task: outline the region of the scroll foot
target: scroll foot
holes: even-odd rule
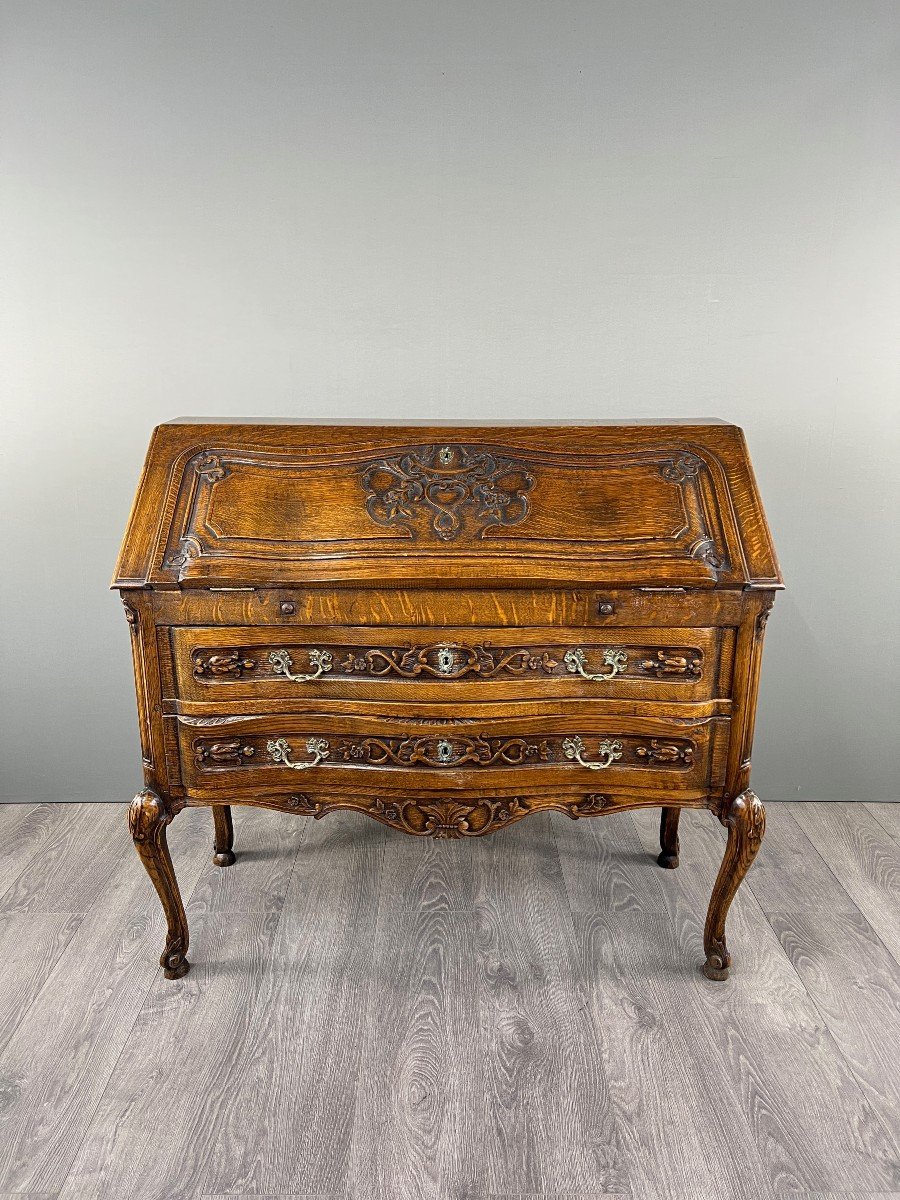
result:
[[[723,981],[728,979],[731,960],[723,939],[722,945],[714,951],[707,951],[707,959],[703,966],[703,973],[708,979],[716,981]]]
[[[129,809],[129,827],[136,849],[161,901],[167,923],[166,942],[159,960],[167,979],[176,979],[185,975],[190,968],[186,957],[189,941],[188,927],[181,897],[166,839],[166,828],[173,818],[174,814],[163,799],[150,790],[144,790],[135,797]]]
[[[680,813],[680,808],[670,806],[661,808],[660,833],[661,852],[657,858],[658,866],[668,869],[678,868],[679,862],[679,848],[678,828]]]
[[[765,809],[754,792],[748,790],[741,793],[730,802],[726,801],[719,815],[721,821],[728,829],[728,841],[711,897],[704,933],[704,945],[706,960],[703,970],[707,978],[714,980],[727,980],[731,960],[725,940],[725,922],[730,905],[739,886],[758,853],[765,831]]]
[[[234,839],[231,807],[227,805],[214,805],[212,809],[214,822],[214,845],[215,853],[213,859],[214,864],[221,867],[232,866],[236,862],[236,857],[233,851],[233,843]]]

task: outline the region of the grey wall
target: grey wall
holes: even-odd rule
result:
[[[106,591],[151,426],[177,413],[452,417],[721,415],[745,426],[789,586],[770,620],[753,777],[766,799],[896,797],[898,406],[897,334],[900,315],[897,42],[900,20],[895,0],[799,0],[443,2],[82,3],[2,2],[3,298],[3,797],[13,800],[126,799],[140,782],[128,635],[118,599]]]

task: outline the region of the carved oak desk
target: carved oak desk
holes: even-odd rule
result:
[[[199,423],[184,420],[161,425],[153,435],[112,586],[121,591],[131,629],[145,785],[129,809],[130,832],[164,906],[168,930],[161,962],[169,979],[187,973],[188,928],[166,841],[166,827],[185,805],[212,806],[216,864],[235,863],[230,803],[254,804],[319,818],[336,809],[354,809],[407,834],[443,838],[481,836],[546,808],[579,818],[646,806],[661,807],[661,867],[677,867],[680,808],[709,808],[728,828],[727,848],[712,894],[705,930],[706,975],[727,978],[726,913],[764,835],[764,807],[747,785],[764,625],[781,579],[741,430],[721,422],[600,423],[467,426],[459,424]]]

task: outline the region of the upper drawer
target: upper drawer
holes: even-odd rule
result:
[[[312,582],[493,584],[672,584],[701,587],[777,584],[777,570],[740,431],[727,425],[450,428],[287,426],[164,426],[156,431],[116,575],[117,586],[235,584],[303,586]]]
[[[171,630],[178,697],[195,701],[255,699],[262,701],[314,696],[348,699],[477,700],[542,696],[702,701],[721,694],[722,658],[732,643],[716,629],[587,628],[564,630],[556,628],[500,629],[465,629],[291,627],[277,630],[263,627],[190,627]]]

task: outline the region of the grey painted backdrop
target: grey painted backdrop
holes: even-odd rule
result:
[[[478,2],[61,3],[7,0],[0,7],[4,177],[0,231],[3,259],[3,791],[6,800],[126,800],[140,783],[128,635],[118,599],[106,591],[151,425],[179,413],[213,414],[474,417],[719,415],[745,425],[789,587],[770,620],[753,777],[766,799],[896,797],[899,327],[897,41],[900,18],[895,0],[785,0]]]

